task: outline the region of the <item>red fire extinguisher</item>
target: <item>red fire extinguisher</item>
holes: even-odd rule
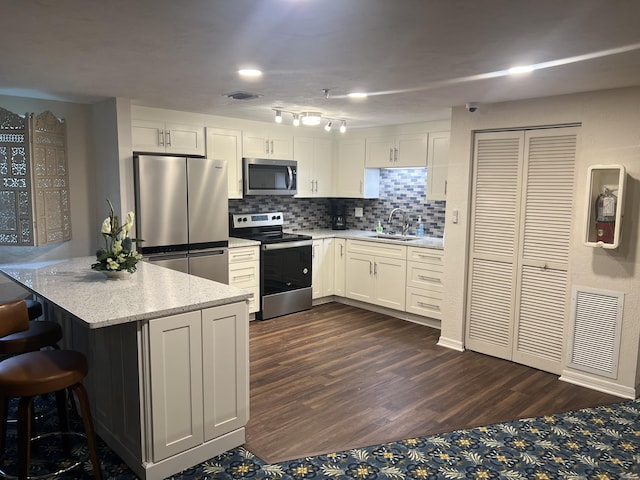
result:
[[[596,241],[610,244],[614,242],[615,223],[616,213],[617,197],[613,194],[611,190],[605,187],[603,193],[599,194],[596,200]]]

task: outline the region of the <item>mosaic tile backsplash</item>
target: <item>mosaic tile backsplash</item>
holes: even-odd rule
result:
[[[331,229],[331,204],[343,204],[345,208],[347,228],[361,230],[374,230],[380,220],[385,232],[400,232],[402,228],[402,214],[396,213],[389,224],[387,221],[392,208],[400,208],[406,211],[410,234],[415,234],[418,222],[418,216],[422,216],[426,236],[442,238],[444,233],[445,213],[446,201],[424,201],[425,193],[427,169],[382,169],[380,177],[380,199],[353,199],[303,198],[263,196],[247,197],[241,200],[229,200],[229,212],[233,214],[238,213],[251,213],[267,211],[283,211],[286,230]],[[363,217],[355,217],[355,207],[363,208]]]

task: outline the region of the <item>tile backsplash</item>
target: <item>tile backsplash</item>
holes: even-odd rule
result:
[[[391,223],[387,222],[392,208],[400,208],[406,211],[410,234],[415,234],[419,214],[421,214],[425,229],[425,236],[442,237],[444,233],[445,211],[446,201],[424,201],[425,193],[427,169],[382,169],[380,176],[380,199],[362,199],[342,198],[338,199],[318,198],[302,198],[271,196],[252,196],[239,200],[229,200],[229,213],[251,213],[269,211],[283,211],[285,220],[285,230],[331,229],[331,204],[342,203],[345,208],[347,228],[361,230],[374,230],[380,220],[386,232],[401,232],[402,214],[396,213],[393,217]],[[355,208],[363,208],[363,217],[355,217]]]

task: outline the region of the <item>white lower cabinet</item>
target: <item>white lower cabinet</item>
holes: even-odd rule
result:
[[[229,285],[244,289],[253,293],[253,297],[249,301],[249,313],[254,313],[258,311],[260,307],[259,302],[260,289],[259,285],[260,281],[260,264],[259,262],[260,254],[258,246],[248,246],[248,247],[229,248]]]
[[[442,282],[443,266],[443,250],[413,247],[408,247],[407,251],[406,312],[438,319],[442,319],[443,286]]]
[[[325,239],[318,239],[313,241],[312,252],[312,298],[315,299],[335,294],[334,293],[334,267],[335,261],[334,250],[335,238],[327,238]]]
[[[192,448],[244,426],[248,419],[248,326],[245,303],[238,303],[156,319],[149,321],[148,335],[149,353],[152,448],[153,462],[157,462]]]
[[[346,297],[349,298],[398,310],[404,310],[406,299],[406,247],[401,245],[395,245],[353,240],[347,240],[346,272]]]
[[[334,295],[344,297],[346,294],[346,239],[336,238],[334,241]]]

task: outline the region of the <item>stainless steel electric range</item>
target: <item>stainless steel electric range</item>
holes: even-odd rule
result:
[[[256,314],[256,318],[263,320],[311,308],[312,304],[312,237],[307,235],[283,233],[284,217],[282,212],[270,212],[266,213],[236,214],[230,215],[230,236],[260,241],[260,309]]]

